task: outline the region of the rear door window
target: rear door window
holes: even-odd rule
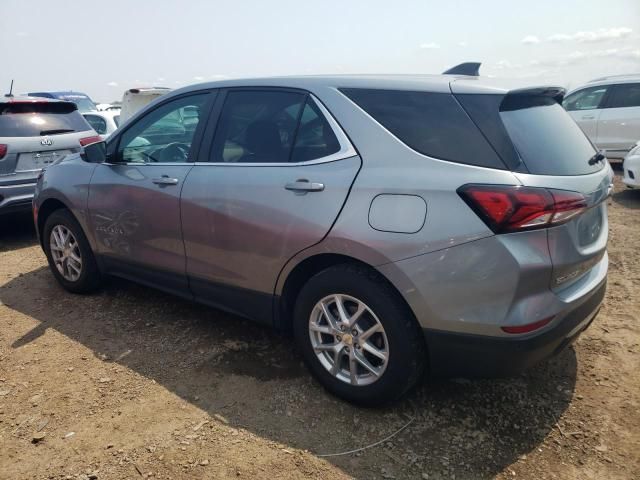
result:
[[[75,104],[60,102],[10,102],[0,103],[0,137],[29,137],[80,132],[91,130],[90,126],[77,110]]]
[[[590,110],[599,108],[606,93],[609,87],[605,86],[599,86],[597,87],[587,88],[574,93],[566,97],[563,102],[564,108],[568,111]]]
[[[426,92],[370,89],[340,89],[343,93],[407,146],[418,152],[431,157],[466,164],[499,169],[507,169],[504,163],[451,94]]]
[[[632,83],[628,84],[621,84],[613,86],[611,95],[607,103],[606,108],[617,108],[636,107],[640,107],[640,83]]]
[[[289,162],[294,144],[296,130],[306,98],[305,94],[287,91],[253,90],[229,91],[226,97],[217,127],[210,159],[213,163],[284,163]]]
[[[596,152],[593,146],[576,123],[553,98],[542,96],[517,96],[506,96],[500,107],[500,117],[516,150],[529,173],[543,175],[581,175],[595,172],[603,168],[604,161],[590,165],[589,161]]]

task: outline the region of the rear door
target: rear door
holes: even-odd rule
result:
[[[286,262],[298,252],[318,242],[327,234],[345,202],[350,187],[360,167],[360,159],[339,126],[322,105],[306,92],[278,89],[234,89],[226,92],[218,101],[218,119],[206,163],[196,164],[186,180],[182,195],[182,218],[187,258],[187,269],[191,290],[200,300],[267,323],[272,320],[272,297],[277,277]]]
[[[597,144],[598,126],[598,122],[601,112],[601,107],[608,91],[609,86],[598,86],[583,89],[573,93],[565,98],[563,102],[564,107],[592,142]]]
[[[92,177],[88,202],[91,229],[97,244],[97,250],[108,272],[133,279],[179,294],[189,295],[185,271],[185,257],[180,214],[180,195],[185,179],[194,164],[203,126],[202,118],[207,118],[213,94],[208,92],[201,92],[171,99],[142,116],[108,144],[108,162],[97,166]],[[200,112],[188,125],[184,125],[182,113],[186,108]]]
[[[599,117],[596,143],[599,147],[607,150],[607,156],[614,158],[622,158],[635,144],[640,138],[640,83],[628,83],[613,85]]]

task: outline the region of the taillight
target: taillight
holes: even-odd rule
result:
[[[470,184],[459,188],[458,193],[463,199],[495,233],[504,233],[543,228],[564,223],[584,211],[587,207],[586,198],[581,193],[568,191],[556,190],[534,187],[490,185],[480,185]]]
[[[6,154],[8,149],[8,145],[4,144],[0,144],[0,159],[4,158],[4,157]]]
[[[97,136],[93,136],[82,138],[79,141],[79,142],[81,146],[85,146],[102,141],[102,137],[95,135]]]

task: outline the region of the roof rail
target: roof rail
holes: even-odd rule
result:
[[[479,76],[479,69],[482,63],[478,62],[466,62],[455,66],[443,72],[443,74],[460,75],[475,76]]]
[[[636,73],[632,74],[622,74],[609,76],[601,77],[594,79],[591,80],[587,83],[591,83],[595,82],[608,80],[615,79],[627,78],[640,77],[640,73]]]

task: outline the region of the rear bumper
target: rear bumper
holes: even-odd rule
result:
[[[33,198],[35,192],[36,180],[35,178],[24,183],[10,182],[0,182],[0,214],[30,211]]]
[[[606,291],[606,278],[559,321],[537,334],[513,337],[496,337],[448,332],[429,329],[423,329],[428,347],[432,374],[436,376],[444,376],[491,377],[517,374],[538,363],[553,356],[575,340],[591,323],[598,312]]]

